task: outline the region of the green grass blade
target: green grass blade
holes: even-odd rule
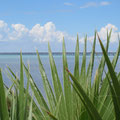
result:
[[[71,86],[69,82],[69,76],[66,70],[64,69],[68,68],[67,58],[66,55],[66,51],[64,37],[63,40],[63,78],[64,88],[65,100],[67,109],[68,117],[69,120],[73,120],[73,114],[72,109],[73,111],[72,104],[72,99]]]
[[[57,71],[57,70],[54,59],[52,55],[51,49],[49,43],[48,44],[49,59],[51,68],[51,71],[53,83],[54,90],[56,98],[56,102],[60,101],[59,100],[59,96],[62,94],[63,96],[62,86],[60,82],[59,77]],[[60,108],[60,112],[59,116],[60,118],[58,119],[67,120],[68,118],[67,111],[64,97],[62,97],[61,102]]]
[[[90,117],[91,118],[91,120],[93,120],[94,118],[91,113],[89,108],[82,97],[82,98],[77,88],[76,88],[75,84],[73,84],[71,81],[71,83],[75,91],[78,94],[78,96],[82,102],[85,107],[86,111],[81,111],[82,113],[81,112],[78,118],[79,119],[82,120],[83,119],[84,120],[84,119],[89,119],[88,117]],[[83,115],[83,114],[85,114]],[[89,116],[88,115],[89,114]],[[87,111],[87,112],[86,112]]]
[[[51,68],[51,72],[53,80],[54,91],[56,96],[57,102],[59,98],[59,97],[61,94],[62,92],[63,94],[62,88],[58,75],[57,70],[54,59],[52,55],[51,49],[49,43],[48,44],[48,45],[49,59]]]
[[[86,78],[85,80],[86,74],[86,53],[87,49],[86,51],[87,47],[87,36],[86,34],[84,45],[84,49],[82,61],[81,71],[80,76],[81,81],[79,81],[83,83],[82,81],[84,81],[85,83]]]
[[[39,64],[39,68],[43,82],[44,87],[48,101],[48,104],[49,102],[51,112],[53,113],[54,109],[56,105],[56,101],[51,87],[50,85],[46,74],[41,61],[40,58],[38,51],[37,52],[38,60]]]
[[[25,105],[24,109],[25,107],[24,119],[27,119],[27,113],[28,101],[29,88],[30,80],[30,76],[28,73],[27,85],[27,87],[25,93],[25,103],[24,107]],[[29,74],[29,64],[28,66],[28,72]],[[32,100],[31,99],[31,101],[32,101]]]
[[[15,108],[17,107],[15,105],[16,101],[15,96],[13,91],[12,100],[12,110],[11,108],[12,112],[12,115],[11,113],[12,119],[13,120],[15,120],[16,116],[15,112],[16,112]]]
[[[94,63],[95,47],[96,45],[96,30],[95,32],[93,44],[92,51],[90,58],[90,60],[87,70],[87,78],[88,88],[89,93],[91,89],[91,82],[93,69]]]
[[[86,110],[88,111],[89,114],[90,114],[90,116],[92,116],[95,120],[102,120],[101,116],[99,114],[96,108],[94,107],[93,103],[91,101],[87,95],[84,91],[81,85],[79,84],[78,80],[76,80],[76,78],[67,70],[71,78],[73,80],[74,83],[76,88],[77,88],[78,92],[77,93],[79,93],[79,96],[82,96],[80,97],[81,100],[81,97],[82,97],[83,100],[82,100],[82,103],[84,101],[86,105],[85,107],[87,106]],[[89,108],[89,111],[88,111]],[[90,113],[89,112],[90,112]]]
[[[93,89],[93,102],[96,107],[97,108],[99,96],[99,75],[98,70],[96,70],[95,79],[94,78]]]
[[[74,75],[77,80],[79,80],[79,39],[77,34],[77,36],[76,48],[75,53],[75,64],[74,71]]]
[[[99,99],[100,103],[98,103],[102,105],[99,105],[99,110],[101,111],[100,114],[102,111],[103,115],[105,113],[103,112],[105,109],[104,104],[103,104],[107,97],[107,94],[109,90],[109,84],[107,80],[107,77],[105,77],[102,81],[101,85],[101,89],[100,90],[99,96],[103,96],[105,97],[100,97]],[[114,69],[115,69],[118,59],[120,51],[120,42],[116,53],[112,61],[112,65]],[[109,70],[107,74],[107,75],[110,80],[110,77]],[[104,57],[104,56],[103,55],[103,57]]]
[[[24,118],[24,83],[23,72],[23,68],[22,57],[22,53],[20,53],[20,80],[19,93],[19,99],[18,97],[19,103],[19,120],[23,120]]]
[[[119,120],[120,116],[120,109],[118,103],[117,105],[118,101],[117,103],[118,99],[117,101],[118,98],[115,92],[113,87],[112,86],[110,81],[108,77],[107,77],[110,88],[112,96],[112,100],[113,100],[114,107],[116,118],[116,120]],[[107,74],[106,73],[106,75],[107,75]]]
[[[46,113],[50,116],[51,120],[58,120],[54,115],[49,112]]]
[[[58,118],[58,114],[60,109],[61,99],[63,97],[62,94],[59,98],[59,102],[58,100],[54,113],[55,117]]]
[[[33,92],[35,97],[37,101],[40,106],[40,107],[43,112],[45,116],[46,115],[46,111],[45,113],[44,109],[48,111],[50,111],[48,106],[43,96],[42,95],[42,94],[38,88],[31,75],[28,71],[28,70],[24,64],[23,64],[25,71],[27,77],[30,76],[30,84],[32,91]],[[29,75],[28,76],[28,74],[29,74]]]
[[[92,84],[93,92],[93,100],[96,105],[96,107],[101,105],[102,107],[102,103],[101,98],[103,97],[99,97],[100,87],[102,81],[102,77],[105,65],[105,60],[103,55],[99,64],[98,71],[97,69],[96,74],[93,85]],[[111,35],[112,29],[108,35],[108,31],[107,34],[107,39],[106,48],[105,49],[107,53],[108,51],[108,49],[110,41],[110,39]],[[100,104],[99,102],[100,100]]]
[[[105,62],[104,56],[102,56],[98,69],[99,75],[99,83],[102,79],[103,71],[104,70]],[[107,53],[108,51],[109,45],[111,36],[112,28],[109,33],[109,35],[107,31],[107,40],[106,49],[105,49]]]
[[[28,120],[32,120],[32,107],[33,97],[32,97],[30,105],[29,112]]]
[[[115,91],[116,94],[118,107],[120,108],[120,100],[118,99],[120,96],[120,91],[119,87],[120,89],[120,84],[119,83],[115,72],[112,65],[106,52],[105,51],[104,47],[99,37],[99,34],[98,37],[101,47],[103,54],[105,58],[108,69],[110,73],[111,79],[112,79],[113,87]]]
[[[74,71],[74,76],[80,83],[79,70],[79,39],[77,34],[77,38],[75,52],[75,58]],[[72,101],[73,105],[73,110],[74,118],[72,119],[79,119],[80,107],[80,101],[78,95],[77,95],[75,90],[73,88],[73,93],[72,98],[73,96],[73,103]]]
[[[8,111],[6,98],[5,93],[3,81],[2,77],[1,68],[0,71],[0,116],[1,120],[9,120],[9,118]]]

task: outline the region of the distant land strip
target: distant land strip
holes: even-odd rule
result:
[[[20,53],[18,52],[1,52],[0,55],[20,55]],[[36,52],[23,52],[22,55],[36,55]],[[62,52],[52,52],[53,55],[62,55]],[[47,55],[50,53],[46,52],[39,52],[40,55]],[[66,52],[67,55],[75,55],[75,52]],[[103,56],[102,52],[96,52],[95,55],[101,56],[102,54]],[[108,52],[108,55],[114,55],[117,53],[115,52]],[[87,56],[91,55],[91,52],[87,52],[86,55],[89,55]],[[79,52],[79,55],[83,55],[83,52]]]

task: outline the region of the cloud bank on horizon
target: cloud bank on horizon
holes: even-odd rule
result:
[[[68,33],[63,31],[57,30],[55,24],[52,22],[48,22],[42,26],[39,24],[34,25],[32,28],[33,29],[28,29],[25,25],[21,24],[12,24],[9,28],[7,24],[7,23],[1,20],[0,21],[0,41],[16,41],[24,39],[31,40],[34,42],[42,43],[43,42],[48,42],[48,41],[52,42],[56,41],[57,42],[61,42],[63,38],[63,35],[67,40],[71,41],[72,39],[72,41],[76,40],[76,36],[69,35]],[[109,40],[113,43],[118,41],[118,37],[120,34],[117,27],[115,25],[111,24],[107,24],[107,25],[101,28],[98,32],[102,41],[105,42],[106,42],[106,40],[107,30],[109,33],[110,29],[112,29],[112,33],[111,40]],[[88,41],[92,42],[94,38],[94,36],[88,36]],[[84,42],[84,37],[81,37],[79,41],[82,43]]]

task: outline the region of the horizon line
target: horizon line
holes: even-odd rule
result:
[[[20,55],[20,52],[0,52],[0,55]],[[38,53],[34,52],[22,52],[22,55],[35,55]],[[62,52],[52,52],[53,55],[62,55]],[[43,55],[47,55],[50,53],[46,52],[38,52],[39,54]],[[76,53],[74,52],[66,52],[67,55],[73,55]],[[101,55],[104,53],[100,52],[95,52],[95,55]],[[115,55],[116,52],[108,52],[109,55]],[[89,55],[93,52],[86,52],[86,55]],[[79,52],[80,55],[83,55],[83,52]]]

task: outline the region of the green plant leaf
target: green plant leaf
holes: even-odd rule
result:
[[[28,71],[28,70],[24,64],[23,64],[27,78],[29,76],[30,78],[30,84],[32,91],[33,92],[35,97],[37,101],[40,106],[40,108],[43,112],[45,120],[48,116],[47,113],[44,111],[47,110],[49,112],[50,111],[48,106],[42,94],[38,88],[31,75]],[[28,75],[28,74],[29,74],[29,75]]]
[[[72,95],[71,86],[69,82],[69,76],[66,70],[64,69],[68,68],[67,58],[66,55],[66,51],[64,37],[63,40],[63,49],[62,47],[63,51],[63,77],[64,89],[65,99],[68,116],[68,119],[71,120],[73,120],[73,114],[72,99]]]
[[[105,59],[108,69],[109,70],[113,85],[113,90],[112,87],[111,88],[110,83],[109,85],[111,89],[111,93],[114,94],[115,99],[114,97],[113,102],[115,103],[114,105],[115,109],[117,108],[119,108],[115,111],[119,110],[117,111],[120,111],[120,100],[119,99],[120,95],[120,91],[119,87],[120,89],[120,84],[119,83],[116,75],[112,65],[106,52],[105,51],[104,47],[99,37],[99,34],[98,36],[99,42],[101,46],[102,51],[105,58]],[[117,104],[117,107],[115,107],[115,105],[116,104]],[[116,116],[116,120],[118,117],[119,116]],[[113,93],[115,92],[115,94]],[[114,89],[114,92],[113,91]]]
[[[87,44],[87,34],[85,37],[84,48],[84,50],[82,59],[82,63],[80,77],[80,82],[84,84],[86,84],[86,58]]]
[[[49,43],[48,44],[49,59],[51,68],[51,71],[53,83],[54,90],[56,98],[56,102],[60,101],[59,100],[59,96],[62,94],[63,95],[62,85],[61,85],[57,71],[57,70],[54,59],[52,55],[51,49]],[[59,119],[66,120],[68,119],[68,116],[66,106],[64,97],[62,97],[61,100],[60,110]]]
[[[38,60],[39,64],[39,68],[43,82],[44,87],[46,94],[50,107],[51,112],[53,112],[56,105],[56,101],[51,87],[46,74],[41,61],[40,58],[38,51],[37,52]]]
[[[87,70],[87,76],[88,90],[90,94],[91,92],[91,82],[93,69],[94,63],[95,47],[96,45],[96,30],[95,32],[93,44],[92,50],[90,58],[90,60]]]
[[[8,110],[7,106],[7,102],[5,94],[4,86],[2,77],[1,68],[0,69],[0,119],[3,120],[9,120]]]
[[[19,105],[19,120],[23,120],[24,118],[24,83],[23,70],[22,56],[22,53],[20,53],[20,80],[19,93],[19,99],[18,97]]]
[[[93,104],[87,95],[84,91],[82,87],[79,83],[77,79],[76,81],[76,78],[67,70],[69,74],[75,85],[75,87],[76,87],[78,92],[77,93],[82,101],[83,103],[83,101],[86,102],[82,104],[86,105],[85,104],[87,105],[85,107],[91,117],[95,120],[102,120],[102,119],[96,108],[95,108]]]

